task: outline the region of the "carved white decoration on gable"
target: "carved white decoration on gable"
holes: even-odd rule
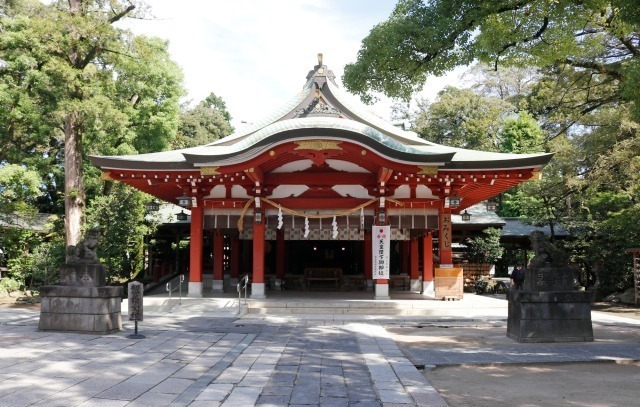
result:
[[[419,198],[438,198],[433,195],[431,190],[427,187],[423,185],[418,185],[416,189],[416,197]]]
[[[406,198],[410,198],[410,192],[411,194],[410,187],[407,185],[400,185],[395,191],[391,198],[398,199]]]
[[[305,192],[309,188],[305,185],[280,185],[273,190],[268,196],[270,199],[287,198],[292,196],[296,197]]]
[[[339,171],[343,171],[353,173],[369,173],[369,171],[362,167],[356,164],[347,161],[334,159],[327,159],[325,162],[332,168]]]
[[[206,198],[225,198],[226,196],[226,189],[224,185],[217,185],[213,188],[212,188],[208,196],[204,197]]]
[[[271,173],[287,173],[303,171],[309,168],[313,165],[313,161],[306,159],[302,159],[304,160],[299,160],[287,163],[271,171]]]
[[[247,194],[246,189],[241,186],[237,185],[233,185],[231,189],[231,197],[233,198],[237,198],[252,199],[252,197]]]
[[[360,185],[336,185],[331,188],[339,194],[344,197],[351,196],[349,197],[368,199],[374,198],[369,195],[367,189]]]

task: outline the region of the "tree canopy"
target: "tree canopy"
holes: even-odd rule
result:
[[[172,143],[172,148],[178,149],[203,145],[207,144],[224,137],[232,133],[233,129],[230,123],[231,117],[230,113],[227,111],[225,102],[219,97],[212,92],[209,96],[192,108],[185,106],[183,110],[177,136]]]
[[[135,13],[137,4],[127,1],[70,0],[53,2],[50,6],[29,0],[17,0],[6,3],[5,13],[0,20],[0,57],[7,62],[7,67],[0,74],[0,119],[5,125],[0,130],[0,162],[29,165],[44,175],[53,202],[64,196],[66,244],[74,244],[79,238],[87,201],[84,173],[86,154],[117,154],[156,151],[166,148],[175,136],[180,112],[178,101],[183,92],[181,71],[169,57],[166,41],[134,35],[115,26],[116,22]]]
[[[477,60],[490,64],[496,69],[501,65],[551,67],[568,70],[574,73],[576,82],[567,84],[574,87],[594,91],[605,85],[610,85],[608,91],[583,94],[581,100],[585,108],[631,101],[634,118],[640,118],[640,91],[638,86],[640,74],[640,58],[639,7],[634,0],[555,0],[502,0],[488,1],[466,0],[400,0],[388,20],[376,25],[362,42],[357,61],[346,66],[343,80],[347,89],[367,101],[371,101],[375,92],[381,92],[388,96],[408,100],[414,92],[421,90],[427,76],[440,75],[458,66],[468,65]]]

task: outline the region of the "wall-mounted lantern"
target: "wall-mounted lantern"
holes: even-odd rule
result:
[[[461,202],[461,197],[458,196],[454,194],[453,196],[449,197],[449,204],[451,208],[454,208],[460,206]]]
[[[254,219],[255,223],[260,224],[262,223],[263,219],[263,215],[262,211],[258,210],[256,211],[254,211]]]
[[[377,215],[378,217],[378,225],[385,225],[386,223],[387,215],[385,210],[380,210]]]
[[[183,195],[184,196],[177,197],[177,202],[179,206],[187,208],[187,207],[191,207],[191,199],[189,196]]]
[[[160,208],[160,204],[154,199],[152,199],[152,200],[146,203],[145,206],[145,210],[148,212],[158,212]]]

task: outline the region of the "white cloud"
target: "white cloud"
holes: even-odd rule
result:
[[[395,2],[387,0],[326,0],[322,2],[307,0],[246,0],[224,1],[189,0],[178,2],[174,0],[149,0],[154,20],[128,20],[125,24],[136,33],[157,36],[169,40],[172,58],[182,67],[189,99],[198,102],[212,92],[223,98],[236,126],[242,121],[256,121],[273,110],[296,94],[304,84],[306,74],[317,62],[316,55],[321,51],[324,55],[324,62],[340,79],[345,64],[355,61],[362,40],[374,25],[385,20],[392,12]],[[371,109],[388,120],[390,102],[386,99]],[[444,80],[428,80],[427,96],[432,95],[444,86]],[[446,78],[446,84],[456,79]]]

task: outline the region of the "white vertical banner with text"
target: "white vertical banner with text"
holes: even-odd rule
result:
[[[384,226],[379,226],[373,225],[372,230],[372,237],[373,275],[373,279],[389,279],[390,259],[390,241],[391,229],[390,225]]]

